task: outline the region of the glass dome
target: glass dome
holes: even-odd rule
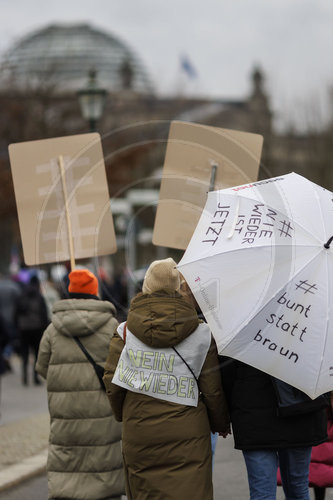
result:
[[[118,91],[123,88],[127,88],[139,93],[152,93],[152,85],[149,77],[143,65],[136,54],[123,42],[111,35],[92,27],[88,24],[64,25],[52,25],[28,35],[22,39],[6,53],[2,61],[1,76],[2,85],[10,82],[11,86],[16,85],[20,87],[32,87],[45,83],[54,84],[57,90],[76,90],[85,85],[89,71],[93,68],[97,71],[99,85],[111,91]]]

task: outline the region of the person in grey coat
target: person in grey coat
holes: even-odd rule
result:
[[[47,381],[48,402],[50,417],[49,451],[47,464],[49,499],[96,500],[120,499],[125,490],[122,464],[121,443],[121,425],[115,421],[105,392],[102,388],[92,365],[73,338],[77,336],[96,363],[103,366],[107,357],[110,341],[117,323],[113,303],[98,300],[98,283],[96,277],[87,270],[78,269],[70,273],[69,298],[57,302],[53,307],[52,321],[44,333],[40,345],[36,369]]]

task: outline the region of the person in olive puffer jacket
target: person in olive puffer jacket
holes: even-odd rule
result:
[[[106,359],[112,334],[118,323],[115,317],[116,310],[111,302],[101,301],[98,297],[98,282],[95,276],[87,270],[78,269],[70,272],[69,297],[54,304],[51,323],[44,333],[40,345],[36,369],[47,381],[48,403],[50,415],[50,427],[49,448],[47,466],[49,499],[94,500],[120,499],[125,490],[123,473],[121,449],[121,425],[115,421],[106,395],[101,386],[93,367],[73,338],[77,336],[97,364],[103,365]]]
[[[153,262],[147,271],[143,285],[143,291],[132,300],[127,322],[120,325],[112,338],[109,355],[105,367],[104,382],[116,419],[123,422],[123,452],[126,482],[127,500],[213,500],[212,473],[211,430],[226,435],[229,429],[229,417],[219,372],[216,346],[208,326],[199,320],[195,309],[188,299],[180,293],[181,277],[171,258]]]

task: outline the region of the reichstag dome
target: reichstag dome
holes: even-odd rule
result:
[[[134,51],[123,42],[110,34],[95,28],[88,24],[54,24],[25,36],[15,45],[7,51],[2,62],[2,69],[1,86],[7,85],[27,88],[46,83],[54,84],[56,88],[62,91],[76,90],[86,83],[88,72],[93,68],[97,71],[99,85],[110,91],[118,91],[126,86],[137,93],[151,94],[153,90],[150,78],[142,63]]]

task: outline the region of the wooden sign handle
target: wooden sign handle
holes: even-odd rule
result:
[[[71,270],[75,269],[75,263],[74,250],[72,230],[71,221],[69,210],[67,187],[65,173],[63,157],[62,155],[59,155],[58,160],[58,166],[59,166],[62,183],[64,198],[66,215],[68,235],[69,246],[70,254]]]
[[[216,176],[218,165],[218,163],[213,160],[210,160],[211,168],[211,174],[209,188],[209,192],[214,191],[215,185]]]

